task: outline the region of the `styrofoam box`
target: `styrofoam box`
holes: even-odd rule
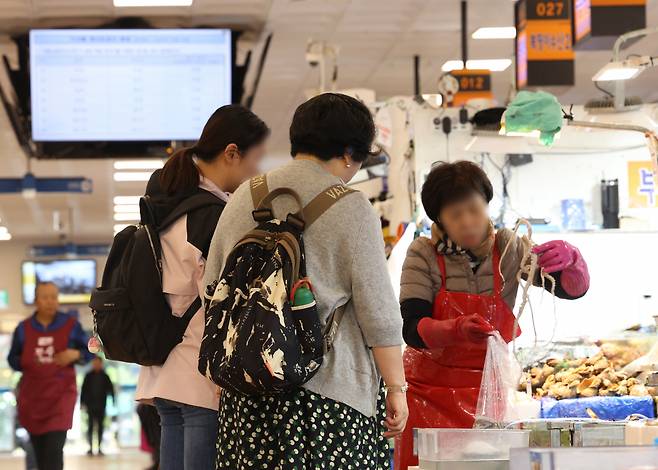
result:
[[[510,470],[517,470],[641,470],[658,470],[658,447],[613,447],[579,448],[527,449],[515,449],[511,451]]]
[[[508,460],[511,448],[528,448],[530,431],[526,430],[437,429],[418,429],[418,455],[421,460],[431,462],[443,461]]]

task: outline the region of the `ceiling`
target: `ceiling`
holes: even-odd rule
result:
[[[121,16],[145,16],[157,26],[228,26],[246,31],[241,46],[241,56],[249,48],[255,48],[257,59],[266,33],[274,34],[253,109],[273,128],[272,154],[280,159],[287,153],[287,127],[296,106],[304,100],[304,90],[318,86],[319,72],[307,64],[304,53],[308,39],[324,40],[339,46],[339,88],[372,88],[380,99],[413,92],[412,58],[415,53],[421,56],[421,86],[423,92],[434,92],[441,65],[447,60],[459,58],[460,1],[456,0],[196,0],[190,8],[136,9],[115,9],[111,0],[0,0],[0,51],[13,58],[14,52],[7,35],[35,27],[72,26],[96,26]],[[112,163],[108,161],[40,161],[33,164],[34,173],[41,176],[88,176],[95,182],[93,195],[38,196],[34,199],[25,199],[21,196],[0,195],[0,218],[17,239],[55,241],[58,236],[52,227],[52,211],[60,211],[66,226],[69,210],[72,214],[74,239],[79,242],[108,240],[112,232],[112,196],[141,194],[143,184],[134,183],[116,183],[112,181]],[[553,90],[563,103],[582,103],[601,94],[592,86],[591,77],[610,57],[610,52],[578,52],[576,62],[577,86]],[[513,0],[469,0],[469,32],[483,26],[509,26],[513,24]],[[9,127],[7,117],[0,111],[0,176],[20,176],[26,171],[26,161]],[[469,40],[469,58],[513,58],[513,40]],[[631,83],[629,93],[641,96],[645,102],[658,101],[658,73],[647,72]],[[510,87],[512,73],[512,68],[493,74],[494,92],[499,101],[504,102]],[[658,55],[658,42],[654,38],[640,40],[627,51]],[[648,0],[648,25],[658,25],[658,0]],[[253,70],[247,78],[247,85],[253,81]]]

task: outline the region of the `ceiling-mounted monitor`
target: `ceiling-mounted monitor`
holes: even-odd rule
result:
[[[197,140],[208,118],[216,108],[231,102],[233,69],[231,31],[220,29],[60,29],[30,31],[30,64],[32,139],[36,142],[107,142]]]

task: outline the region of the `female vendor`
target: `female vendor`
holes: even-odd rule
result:
[[[431,239],[419,238],[411,244],[402,271],[400,302],[404,323],[404,338],[408,346],[404,355],[405,374],[409,385],[408,393],[409,419],[404,433],[395,439],[395,470],[406,470],[409,465],[418,465],[413,449],[413,428],[472,428],[486,352],[486,339],[496,329],[507,342],[512,341],[515,320],[512,309],[517,295],[518,284],[516,277],[523,255],[523,245],[512,231],[505,229],[496,231],[488,215],[488,205],[493,196],[492,184],[482,169],[472,162],[460,161],[438,165],[432,170],[422,190],[422,202],[428,217],[434,222]],[[555,293],[559,298],[576,299],[587,293],[589,285],[587,266],[578,249],[563,241],[552,241],[534,248],[540,267],[556,279]],[[499,270],[500,255],[511,238],[511,244]]]

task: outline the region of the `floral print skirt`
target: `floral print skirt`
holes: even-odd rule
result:
[[[248,396],[226,390],[222,392],[219,413],[219,432],[217,446],[217,470],[239,470],[256,469],[279,470],[339,469],[370,470],[390,470],[390,457],[388,441],[384,437],[385,402],[383,388],[378,398],[378,414],[370,418],[348,406],[304,389],[299,389],[284,394],[272,396]]]

